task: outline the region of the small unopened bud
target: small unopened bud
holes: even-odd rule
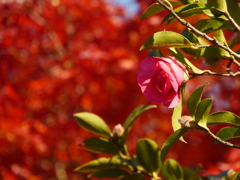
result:
[[[118,125],[115,125],[112,131],[112,136],[115,137],[121,137],[124,133],[124,127],[120,124],[116,124]]]
[[[227,178],[227,180],[233,179],[232,178],[236,172],[234,170],[230,169],[231,170],[228,170],[226,178]],[[239,174],[236,178],[236,180],[238,180],[238,177],[240,180],[240,176]]]
[[[192,117],[190,116],[182,116],[179,120],[178,118],[178,122],[181,124],[182,128],[194,129],[196,127],[196,123]]]

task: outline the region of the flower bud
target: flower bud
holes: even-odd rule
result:
[[[124,129],[122,125],[120,124],[116,125],[115,125],[112,131],[112,136],[115,137],[121,137],[124,133]]]
[[[182,128],[194,129],[196,127],[196,123],[192,117],[190,116],[182,116],[179,120],[178,118],[178,122],[181,124]]]

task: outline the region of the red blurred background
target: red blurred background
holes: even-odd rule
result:
[[[87,152],[77,145],[84,139],[92,135],[80,128],[73,117],[73,113],[87,111],[97,114],[107,121],[111,128],[118,123],[122,123],[129,113],[137,106],[149,103],[141,93],[136,80],[140,60],[148,55],[148,51],[139,52],[139,46],[153,33],[164,28],[181,32],[183,27],[176,22],[168,27],[160,26],[162,15],[154,16],[139,23],[140,14],[154,1],[148,0],[138,0],[139,8],[137,13],[132,16],[128,16],[123,8],[101,0],[80,0],[0,0],[0,18],[1,22],[0,31],[0,179],[7,180],[62,180],[87,179],[86,176],[73,172],[74,168],[98,156]],[[169,157],[174,158],[182,164],[187,166],[201,164],[206,169],[205,173],[215,173],[232,168],[240,171],[240,162],[239,151],[219,145],[214,145],[212,140],[207,134],[191,131],[185,137],[188,143],[177,142],[169,153]],[[157,109],[145,113],[135,124],[128,139],[129,150],[133,153],[138,138],[147,137],[155,140],[160,146],[172,131],[171,124],[171,117],[172,109],[167,109],[160,104]],[[213,96],[215,100],[213,111],[222,110],[230,110],[239,115],[239,93],[240,85],[237,79],[225,79],[214,77],[201,77],[188,82],[186,96],[196,88],[206,82],[210,82],[205,91],[204,96]],[[197,64],[201,67],[206,67],[200,60]],[[165,50],[166,56],[169,52]],[[217,126],[212,129],[216,131]]]

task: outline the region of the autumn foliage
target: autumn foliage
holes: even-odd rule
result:
[[[99,115],[113,128],[116,124],[121,123],[136,106],[149,103],[142,94],[137,83],[137,77],[140,61],[148,56],[148,51],[139,52],[140,46],[151,34],[159,29],[159,25],[162,16],[154,16],[141,22],[138,21],[142,12],[151,2],[139,1],[140,7],[139,13],[133,17],[127,17],[123,9],[101,0],[90,1],[86,0],[77,1],[73,0],[31,0],[19,1],[0,1],[0,18],[1,22],[0,35],[0,152],[0,179],[9,180],[27,179],[36,180],[57,179],[62,180],[87,179],[87,177],[73,171],[80,164],[88,161],[97,156],[84,150],[78,146],[84,138],[89,137],[89,133],[79,128],[73,116],[76,112],[88,111]],[[201,164],[206,173],[217,173],[229,169],[240,170],[240,162],[239,151],[235,149],[230,149],[220,144],[215,145],[213,140],[205,133],[193,132],[187,134],[185,138],[188,144],[178,142],[169,153],[169,157],[173,158],[183,165],[187,166]],[[129,136],[129,142],[130,152],[135,150],[136,138],[145,137],[153,139],[161,145],[172,131],[171,122],[171,111],[160,104],[156,110],[152,110],[140,117]],[[213,111],[222,110],[230,110],[239,116],[239,91],[240,87],[238,79],[211,77],[202,77],[189,83],[188,93],[194,90],[197,84],[210,83],[206,88],[206,95],[211,95],[217,100],[213,107]],[[174,28],[181,30],[181,24],[177,23],[168,27],[170,30]],[[207,67],[205,63],[195,62],[203,67]],[[229,38],[233,35],[229,32]]]

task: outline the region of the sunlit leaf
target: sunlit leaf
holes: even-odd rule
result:
[[[155,4],[150,5],[144,12],[141,17],[140,20],[142,20],[148,17],[158,13],[164,10],[165,10],[165,8],[161,6],[157,3],[153,3]],[[169,1],[169,4],[170,2],[172,6],[175,6],[181,4],[180,2],[176,1]],[[164,3],[167,5],[168,5],[165,1]]]
[[[94,160],[82,165],[82,166],[76,168],[75,171],[77,172],[86,173],[90,172],[94,172],[105,169],[116,168],[121,168],[130,169],[131,171],[131,167],[127,161],[122,159],[120,156],[113,156],[115,157],[107,158],[101,158]]]
[[[125,129],[123,137],[125,137],[125,139],[132,126],[135,120],[144,112],[150,109],[158,107],[155,105],[142,105],[134,109],[132,113],[128,116],[123,125],[124,129]]]
[[[239,117],[233,113],[232,112],[224,111],[219,111],[221,112],[217,112],[209,115],[207,120],[207,124],[209,125],[220,124],[228,124],[233,125],[240,126],[240,117]]]
[[[197,36],[191,32],[187,27],[182,33],[183,36],[185,37],[191,42],[195,44],[200,44]],[[181,49],[186,53],[193,55],[196,55],[199,50],[199,49],[183,48]]]
[[[197,22],[196,27],[196,28],[202,32],[207,33],[208,33],[222,29],[227,29],[234,30],[234,29],[231,23],[230,22],[225,20],[221,18],[216,18],[212,19],[203,19]]]
[[[190,4],[195,2],[192,0],[179,0],[184,4]]]
[[[238,126],[233,126],[231,127],[227,127],[221,129],[221,131],[220,129],[216,135],[217,136],[221,139],[225,141],[226,140],[227,140],[240,137],[240,127]]]
[[[207,122],[208,116],[212,107],[212,100],[213,102],[212,98],[207,98],[203,100],[198,104],[195,115],[195,120],[199,126],[204,127],[205,129],[209,129],[207,127]]]
[[[171,52],[177,60],[183,64],[189,71],[201,74],[203,71],[199,69],[190,62],[178,49],[174,48],[169,48]]]
[[[183,6],[181,6],[173,10],[178,14],[179,17],[183,18],[196,15],[198,14],[202,14],[203,12],[203,10],[207,10],[211,8],[212,7],[208,4],[198,3],[190,3],[192,4],[187,4]],[[163,23],[167,21],[169,22],[167,23],[170,23],[176,20],[174,16],[170,13],[164,18],[165,19],[161,22]]]
[[[167,154],[171,148],[180,137],[182,137],[183,134],[187,132],[187,129],[183,128],[184,129],[180,129],[171,134],[163,144],[161,150],[161,162],[164,162],[164,160]]]
[[[165,48],[174,47],[182,48],[185,47],[191,48],[195,48],[191,42],[186,38],[180,34],[176,33],[177,32],[167,31],[163,31],[155,33],[149,38],[148,38],[146,42],[141,46],[140,50],[151,49]]]
[[[89,178],[93,177],[102,178],[119,178],[119,177],[128,175],[130,174],[126,171],[118,168],[113,168],[115,169],[105,169],[97,171],[93,173],[88,176]]]
[[[119,179],[120,180],[147,180],[144,175],[137,173],[135,174],[133,174],[127,175]]]
[[[227,7],[226,0],[211,0],[207,2],[212,5],[218,10],[223,12],[227,12]]]
[[[179,122],[178,123],[178,119],[180,119],[182,115],[182,98],[180,98],[180,101],[178,105],[173,109],[172,118],[172,126],[174,131],[175,131],[181,128],[181,126]]]
[[[104,123],[103,119],[96,115],[91,113],[85,112],[81,112],[83,113],[78,113],[74,114],[74,116],[77,120],[78,124],[83,128],[95,134],[108,138],[110,137],[110,133],[111,133],[109,128],[105,122]]]
[[[161,167],[160,156],[160,150],[158,146],[155,141],[148,139],[140,139],[137,143],[136,151],[137,159],[140,165],[149,172],[151,173],[155,172],[157,175],[159,172]]]
[[[172,126],[174,131],[176,131],[181,128],[181,125],[178,120],[179,119],[182,117],[182,101],[184,93],[185,87],[186,84],[184,84],[182,85],[181,96],[180,101],[178,105],[174,108],[172,115]],[[186,142],[183,138],[182,136],[179,140],[184,141],[182,142]]]
[[[188,109],[189,113],[193,118],[195,117],[195,113],[198,105],[201,100],[202,96],[202,93],[205,86],[201,86],[195,90],[190,96],[188,99],[187,104]]]
[[[168,159],[168,160],[164,162],[162,169],[162,175],[163,175],[165,179],[178,180],[184,180],[184,177],[182,168],[178,163],[178,162],[172,159]]]
[[[83,142],[83,143],[82,147],[87,150],[95,153],[99,153],[116,154],[114,155],[118,154],[118,149],[110,142],[106,139],[94,137],[93,138],[85,139]]]

